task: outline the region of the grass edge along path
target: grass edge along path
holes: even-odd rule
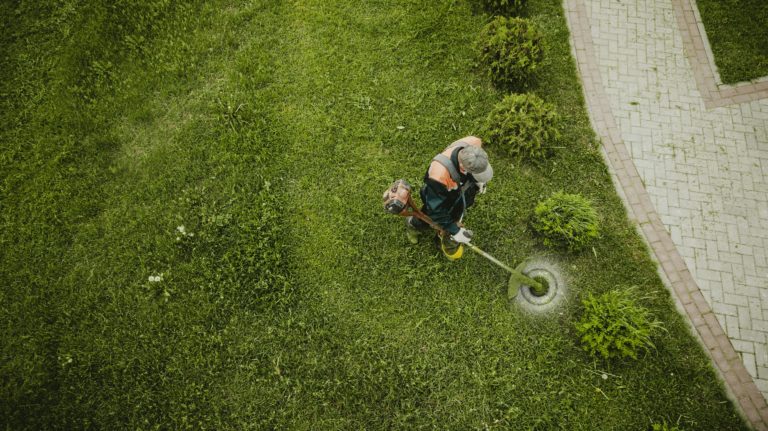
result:
[[[702,20],[710,46],[720,77],[725,84],[733,84],[752,80],[768,76],[768,27],[768,4],[759,0],[730,0],[724,1],[702,0],[696,0],[696,5]]]

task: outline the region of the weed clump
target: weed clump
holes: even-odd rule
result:
[[[537,96],[531,93],[525,94],[512,94],[505,96],[503,100],[497,104],[488,116],[485,125],[485,135],[490,144],[500,149],[513,157],[534,160],[543,159],[551,154],[552,142],[557,141],[560,137],[561,120],[553,105],[547,103]]]
[[[516,88],[524,88],[530,85],[533,75],[541,65],[544,55],[544,43],[542,35],[529,20],[521,18],[510,18],[498,16],[481,30],[476,46],[479,53],[479,62],[481,66],[485,67],[490,78],[497,86]]]
[[[665,421],[661,423],[654,423],[652,426],[651,431],[684,431],[677,425],[670,425]]]
[[[600,356],[605,359],[630,357],[634,359],[638,359],[638,353],[656,348],[650,339],[658,332],[664,329],[661,322],[656,320],[651,314],[648,309],[638,304],[639,299],[636,294],[636,288],[632,288],[611,290],[597,297],[590,293],[582,302],[584,309],[581,319],[575,324],[575,328],[582,344],[582,348],[594,356]]]
[[[532,226],[543,237],[543,241],[546,246],[566,248],[572,252],[582,250],[600,236],[598,216],[596,211],[588,200],[579,194],[570,194],[560,191],[553,194],[550,198],[538,203],[534,211]]]
[[[527,4],[527,0],[476,0],[476,4],[489,13],[496,15],[511,15],[516,16],[520,14]]]

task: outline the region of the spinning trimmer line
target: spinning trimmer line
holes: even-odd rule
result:
[[[412,186],[406,181],[401,179],[394,182],[384,193],[384,208],[389,213],[406,217],[413,216],[418,218],[426,223],[441,234],[450,236],[450,234],[434,222],[416,206],[411,195]],[[520,269],[513,269],[478,247],[470,243],[464,243],[468,248],[489,260],[506,271],[511,274],[508,284],[508,296],[511,298],[516,295],[521,286],[526,285],[538,296],[544,295],[547,291],[548,287],[537,280],[527,276],[521,272],[522,264]]]

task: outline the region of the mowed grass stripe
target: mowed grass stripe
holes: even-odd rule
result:
[[[188,82],[168,72],[164,61],[115,65],[120,70],[104,92],[96,92],[98,104],[70,114],[53,100],[45,100],[64,118],[90,115],[101,119],[101,130],[83,129],[77,121],[51,124],[36,130],[20,128],[14,132],[38,137],[46,151],[68,153],[56,140],[57,135],[70,133],[79,158],[49,161],[50,172],[35,169],[34,163],[18,163],[32,190],[7,200],[6,220],[17,211],[27,217],[51,217],[59,213],[64,225],[23,227],[24,218],[9,224],[4,241],[28,229],[38,240],[13,244],[19,266],[4,265],[8,299],[16,308],[4,309],[4,320],[13,326],[14,343],[3,343],[10,359],[2,369],[24,384],[4,394],[15,408],[3,417],[15,428],[80,427],[141,427],[157,424],[173,427],[219,427],[232,422],[227,394],[217,388],[228,383],[226,375],[238,350],[222,349],[222,341],[235,336],[225,330],[232,318],[236,323],[251,316],[259,301],[260,282],[271,277],[256,273],[274,252],[272,244],[258,245],[272,235],[265,214],[274,204],[260,193],[269,174],[254,163],[265,150],[262,136],[277,136],[269,128],[270,95],[258,97],[233,120],[226,103],[237,101],[244,64],[258,63],[248,71],[248,83],[263,89],[270,79],[259,62],[269,62],[270,50],[258,47],[256,54],[229,69],[229,54],[237,58],[236,38],[249,33],[257,45],[271,41],[267,27],[250,27],[247,8],[220,10],[217,4],[199,11],[203,17],[184,42],[192,44],[193,58],[176,58],[179,67],[196,71]],[[35,184],[62,172],[73,180],[58,184],[74,198]],[[83,133],[91,133],[86,142],[103,139],[115,149],[109,162],[95,164],[105,155],[103,148],[82,144]],[[194,241],[180,245],[177,225],[197,235]],[[85,217],[62,217],[72,212],[77,216],[83,204],[99,208]],[[181,41],[168,38],[153,45],[160,53]],[[163,273],[163,283],[148,282],[148,276]],[[231,263],[250,265],[233,273]],[[26,337],[37,344],[17,347]],[[253,4],[263,18],[270,11]],[[28,300],[38,295],[46,299],[41,304]],[[17,313],[20,318],[9,321],[7,311]],[[221,52],[197,63],[210,52]],[[261,249],[271,255],[252,255]],[[39,110],[41,119],[51,111]],[[38,281],[25,276],[37,273]]]
[[[561,357],[579,357],[575,347],[551,321],[533,322],[509,313],[498,293],[506,278],[496,268],[472,256],[460,264],[445,264],[427,246],[405,247],[398,220],[382,222],[378,199],[382,185],[400,176],[420,179],[427,160],[447,142],[478,130],[477,126],[498,95],[471,75],[470,34],[483,23],[483,17],[469,14],[466,7],[442,3],[429,10],[410,10],[399,17],[410,31],[398,32],[402,27],[378,23],[376,9],[305,2],[293,9],[294,23],[291,34],[299,35],[288,71],[304,68],[297,76],[311,76],[307,83],[296,82],[295,102],[284,108],[297,128],[299,158],[292,160],[302,174],[291,194],[304,213],[295,220],[297,228],[306,232],[300,250],[304,278],[317,294],[306,310],[308,320],[322,315],[337,335],[325,333],[345,360],[316,374],[341,386],[330,399],[346,399],[343,417],[381,426],[438,423],[470,426],[490,417],[579,426],[594,409],[615,410],[603,419],[606,427],[627,420],[628,409],[642,416],[663,407],[651,398],[610,402],[588,382],[593,376]],[[503,161],[493,191],[497,206],[480,206],[469,220],[492,233],[505,232],[505,236],[489,235],[488,242],[515,260],[537,252],[524,225],[526,216],[522,206],[562,186],[584,191],[611,209],[606,221],[608,233],[596,264],[590,255],[573,259],[574,283],[588,289],[603,289],[614,283],[652,283],[658,294],[665,296],[633,230],[628,225],[592,140],[584,111],[572,104],[582,100],[578,87],[572,87],[573,65],[552,60],[558,72],[547,75],[541,91],[559,102],[577,138],[576,148],[560,152],[569,168],[557,169],[558,160],[541,170],[524,167],[508,170]],[[492,398],[522,405],[568,392],[575,397],[548,414],[527,415],[528,409],[510,405],[503,413],[487,404]],[[552,27],[557,59],[568,58],[567,35],[560,10],[547,4],[538,20],[547,27],[549,18],[560,22],[561,27]],[[427,417],[410,413],[419,405],[447,407],[453,403],[484,406],[467,410],[447,408]],[[632,382],[646,381],[663,370],[655,367],[628,371]],[[679,336],[685,337],[685,327],[666,301],[661,301]],[[390,30],[355,45],[372,23]],[[384,413],[367,422],[355,411],[371,411],[371,401]],[[685,374],[706,369],[706,361],[681,364]],[[527,350],[531,337],[541,340],[540,350]],[[471,354],[472,346],[483,345],[488,356]],[[538,395],[524,396],[517,389],[525,385]],[[354,167],[363,165],[369,177],[361,176]],[[333,197],[334,186],[342,188],[343,196]],[[670,391],[682,390],[680,384],[671,382]],[[410,27],[408,20],[428,15]],[[670,411],[683,409],[667,404],[662,408]],[[435,27],[436,16],[448,21]],[[506,374],[496,376],[493,363]],[[498,216],[506,213],[516,226]],[[320,417],[336,416],[321,409]],[[514,375],[518,367],[530,374]],[[569,325],[567,312],[560,325]],[[390,369],[397,362],[400,373]],[[689,341],[686,349],[698,349]],[[391,37],[383,47],[376,44]],[[334,185],[321,187],[329,179]]]
[[[415,3],[393,8],[332,7],[320,2],[298,6],[290,33],[302,38],[290,43],[296,60],[286,63],[286,77],[313,75],[306,82],[294,81],[294,96],[283,110],[297,130],[291,164],[298,177],[292,193],[297,210],[296,228],[305,234],[299,249],[304,274],[299,275],[316,292],[315,303],[305,304],[309,320],[335,321],[335,333],[324,335],[342,346],[335,363],[316,364],[320,370],[311,373],[307,364],[295,364],[296,370],[341,386],[332,397],[348,421],[380,427],[433,423],[471,423],[476,414],[452,411],[451,402],[475,402],[491,396],[486,389],[474,387],[464,374],[468,371],[482,372],[481,366],[466,361],[460,337],[454,332],[465,317],[457,316],[456,304],[464,309],[461,313],[470,315],[472,309],[484,308],[485,319],[511,320],[503,303],[488,307],[499,292],[486,290],[475,278],[453,272],[456,268],[439,259],[430,247],[405,248],[401,220],[382,215],[379,202],[382,189],[399,174],[419,178],[427,160],[451,140],[472,132],[473,124],[461,111],[478,112],[476,95],[474,104],[466,102],[474,93],[460,76],[470,71],[468,44],[456,58],[442,58],[446,51],[423,55],[413,48],[427,44],[413,37],[425,23],[431,25],[446,16],[448,29],[468,15],[448,15],[448,2],[426,10],[416,10]],[[469,41],[468,33],[459,28],[428,38],[451,47],[450,36]],[[329,420],[335,415],[307,398],[308,409]],[[442,413],[426,416],[412,412],[416,406],[424,404]],[[507,350],[510,325],[505,325],[496,348]],[[461,122],[462,130],[445,129],[445,122]],[[494,92],[485,87],[486,104],[493,102]],[[372,404],[383,412],[370,418]],[[471,331],[463,336],[474,339],[479,333]],[[430,68],[429,61],[440,65],[436,72]],[[429,111],[437,109],[443,114],[435,117]],[[318,57],[327,60],[321,64],[314,63]],[[393,44],[403,48],[393,52]],[[300,67],[305,72],[291,73]]]
[[[311,405],[308,421],[322,419],[371,426],[449,423],[457,426],[476,424],[491,416],[576,425],[590,416],[590,410],[616,408],[617,415],[631,405],[641,412],[655,401],[602,405],[601,394],[588,401],[579,399],[595,389],[587,383],[593,376],[560,358],[580,355],[554,321],[534,322],[510,313],[499,294],[507,279],[498,269],[472,256],[460,264],[446,264],[428,246],[407,247],[400,233],[401,220],[388,221],[379,211],[381,187],[399,176],[420,179],[426,162],[444,144],[472,132],[499,95],[471,75],[470,31],[482,25],[484,17],[470,15],[468,9],[445,2],[429,10],[407,10],[404,13],[307,2],[292,6],[292,26],[287,37],[297,37],[287,45],[292,53],[285,64],[291,90],[283,110],[294,129],[295,157],[289,159],[297,174],[290,194],[297,209],[294,237],[306,239],[296,249],[300,269],[298,276],[309,289],[313,302],[307,302],[301,320],[322,336],[309,332],[322,358],[337,358],[335,367],[322,363],[312,366],[301,360],[292,369],[309,381],[325,382],[322,399],[335,400],[335,410],[319,407],[316,399],[307,396],[305,405]],[[537,198],[530,190],[519,191],[548,177],[539,196],[561,184],[582,187],[593,195],[598,184],[602,199],[613,207],[622,233],[615,238],[622,251],[633,246],[642,248],[630,227],[624,225],[622,208],[594,149],[567,161],[585,168],[541,171],[520,166],[519,172],[501,163],[494,206],[469,219],[492,232],[506,232],[505,238],[489,235],[489,244],[503,243],[498,249],[514,261],[535,252],[525,227],[494,219],[493,210],[525,224],[525,211],[502,202],[524,204]],[[601,265],[625,266],[624,272],[613,271],[595,277],[599,270],[583,255],[572,268],[584,269],[573,277],[585,287],[595,288],[588,280],[632,277],[632,272],[612,253],[613,241],[601,248]],[[549,414],[527,417],[527,409],[507,406],[509,413],[500,413],[488,400],[514,400],[519,405],[556,394],[582,394]],[[582,135],[589,129],[583,110],[570,119]],[[559,27],[558,49],[567,58],[567,36]],[[537,394],[530,398],[517,393],[524,381]],[[425,416],[413,413],[421,404],[440,411]],[[637,272],[653,279],[645,260],[639,259]],[[553,74],[553,84],[568,87],[567,77]],[[449,408],[454,403],[484,406],[468,410]],[[562,99],[580,101],[578,89],[569,91]],[[635,377],[640,382],[659,370],[644,370]],[[382,413],[373,418],[362,412],[370,412],[374,403]],[[401,28],[387,21],[393,14],[399,18]],[[532,338],[539,340],[533,352],[520,346],[530,346]],[[563,24],[561,13],[543,8]],[[389,28],[384,34],[366,31],[371,28]],[[589,146],[591,131],[579,143]],[[616,415],[608,415],[607,423],[615,423]],[[530,370],[530,363],[547,364]],[[485,356],[471,347],[481,345]],[[557,87],[544,89],[556,96]]]

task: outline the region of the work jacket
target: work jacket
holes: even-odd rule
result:
[[[458,223],[461,219],[465,210],[473,204],[476,194],[479,189],[474,178],[468,173],[462,173],[459,168],[458,153],[464,146],[471,145],[458,140],[445,149],[441,154],[448,158],[459,174],[459,182],[454,181],[448,168],[435,158],[431,163],[424,178],[424,185],[421,189],[420,194],[424,206],[423,211],[437,224],[452,235],[458,233],[459,229]]]

